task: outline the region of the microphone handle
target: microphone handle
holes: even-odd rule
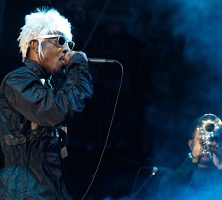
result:
[[[108,59],[96,58],[88,58],[88,61],[92,63],[114,63],[117,61]]]

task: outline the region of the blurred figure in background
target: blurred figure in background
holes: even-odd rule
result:
[[[66,18],[61,15],[54,9],[43,8],[39,9],[25,17],[25,25],[21,28],[21,32],[18,39],[24,65],[6,75],[1,84],[1,94],[0,111],[7,123],[9,132],[5,130],[1,127],[1,146],[5,158],[4,163],[4,168],[0,172],[0,199],[26,200],[68,200],[72,199],[68,193],[64,184],[64,180],[62,168],[62,157],[66,156],[65,146],[66,136],[66,122],[71,119],[73,113],[82,111],[85,105],[85,101],[91,97],[92,93],[91,75],[88,70],[88,61],[86,55],[82,52],[73,52],[74,42],[72,42],[71,25]],[[53,82],[51,82],[51,75],[61,71],[65,71],[66,77],[65,83],[59,90],[53,87]]]
[[[192,132],[192,138],[188,142],[190,152],[180,167],[170,174],[163,177],[160,183],[159,191],[158,195],[158,199],[184,200],[211,199],[222,199],[222,142],[221,144],[222,136],[222,127],[214,131],[214,136],[207,140],[203,139],[209,136],[207,135],[203,136],[202,129],[206,129],[218,126],[216,121],[209,124],[208,128],[206,123],[201,124],[207,127],[199,127],[200,123],[203,118],[202,117],[195,121]],[[209,132],[205,132],[206,135],[213,132],[211,129]]]

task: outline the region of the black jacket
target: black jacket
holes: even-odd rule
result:
[[[158,196],[158,200],[166,199],[175,200],[210,200],[212,199],[217,200],[221,200],[222,196],[222,190],[221,192],[222,182],[222,171],[217,169],[214,165],[208,168],[199,168],[196,164],[192,163],[188,157],[182,164],[182,165],[173,172],[169,173],[162,177],[160,184]]]
[[[67,69],[67,78],[62,88],[57,91],[42,84],[41,79],[47,80],[49,76],[40,65],[33,61],[28,59],[25,62],[25,66],[19,68],[6,75],[1,84],[0,103],[1,114],[2,114],[8,130],[2,128],[0,131],[1,147],[5,157],[5,168],[0,171],[0,199],[7,199],[20,200],[26,199],[40,200],[71,199],[66,190],[63,181],[60,152],[62,147],[61,140],[62,140],[59,127],[75,112],[81,112],[85,104],[85,100],[90,98],[92,94],[92,90],[91,77],[88,71],[88,64],[84,57],[77,52],[70,60]],[[33,130],[31,123],[36,124],[37,128]]]

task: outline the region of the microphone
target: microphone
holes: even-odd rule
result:
[[[98,63],[102,64],[103,63],[116,63],[116,61],[114,60],[109,59],[95,58],[88,58],[88,61],[92,63]]]
[[[152,169],[150,177],[151,176],[155,176],[158,170],[159,170],[158,167],[154,166]]]

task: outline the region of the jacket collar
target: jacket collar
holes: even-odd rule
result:
[[[51,75],[45,71],[43,67],[35,61],[28,58],[27,58],[24,63],[25,63],[26,66],[31,70],[41,79],[41,78],[48,79],[49,79]]]

